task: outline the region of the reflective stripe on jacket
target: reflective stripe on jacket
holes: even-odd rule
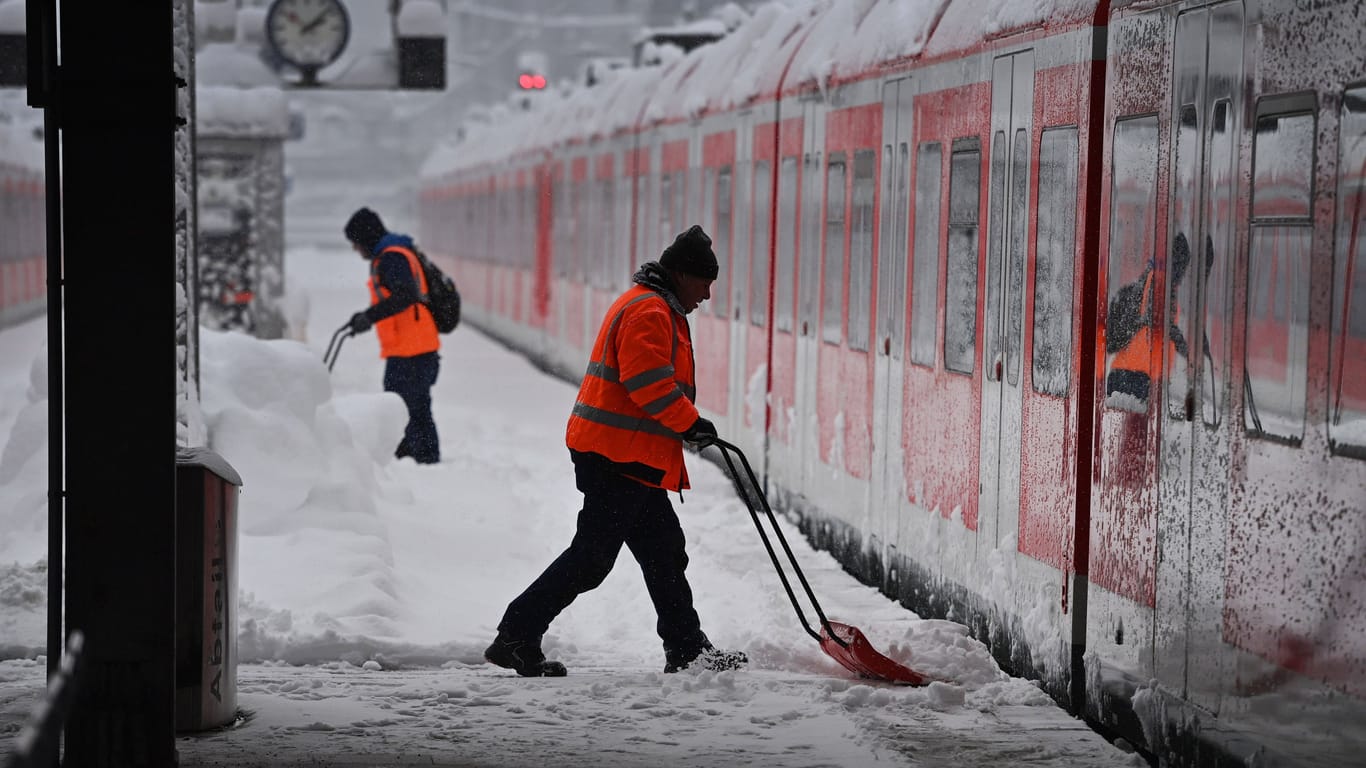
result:
[[[622,472],[649,485],[674,490],[689,488],[683,457],[681,434],[697,420],[694,362],[689,327],[685,317],[674,311],[664,298],[646,286],[636,285],[620,296],[608,310],[601,327],[567,427],[566,442],[570,450],[597,453],[618,464]]]
[[[379,341],[381,358],[411,357],[439,350],[440,345],[439,336],[435,323],[427,306],[420,301],[390,317],[378,320],[374,326]],[[425,296],[427,292],[425,277],[414,251],[400,246],[389,246],[372,260],[369,284],[372,306],[390,295],[390,291],[379,284],[378,273],[380,257],[383,253],[391,251],[401,253],[406,257],[419,289],[419,296]]]

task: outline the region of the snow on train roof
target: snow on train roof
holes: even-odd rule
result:
[[[833,82],[859,77],[887,63],[968,49],[995,35],[1090,17],[1097,0],[1021,0],[1004,4],[996,0],[772,0],[759,7],[724,38],[686,53],[663,54],[663,66],[613,71],[598,87],[560,89],[537,95],[530,109],[522,111],[503,104],[483,111],[468,123],[462,141],[436,149],[421,169],[424,177],[438,177],[463,168],[499,165],[556,146],[595,141],[627,133],[645,125],[696,118],[804,87],[826,88]],[[744,12],[728,7],[733,17]]]

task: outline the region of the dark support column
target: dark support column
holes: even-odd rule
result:
[[[58,82],[63,148],[67,538],[66,628],[85,632],[87,667],[66,731],[66,766],[175,766],[174,698],[175,542],[175,261],[173,3],[164,2],[61,2],[61,66]]]

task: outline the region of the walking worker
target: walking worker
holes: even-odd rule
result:
[[[439,439],[431,410],[431,389],[438,377],[440,340],[436,324],[422,298],[427,292],[424,274],[414,250],[413,240],[407,235],[389,232],[378,215],[368,208],[362,207],[351,216],[343,230],[355,250],[370,263],[369,287],[371,307],[353,315],[348,324],[353,334],[363,333],[373,325],[379,340],[381,357],[386,360],[383,390],[399,394],[408,409],[408,420],[403,437],[395,451],[396,458],[410,457],[420,464],[434,464],[440,461]]]
[[[702,630],[685,570],[688,563],[683,532],[667,494],[690,487],[682,454],[684,440],[703,448],[717,438],[716,428],[695,407],[694,359],[687,315],[710,297],[710,288],[719,271],[709,236],[694,225],[665,249],[659,261],[645,263],[632,278],[634,285],[614,301],[604,317],[567,428],[566,441],[584,499],[571,544],[526,590],[509,604],[484,659],[525,676],[563,676],[567,670],[559,661],[546,661],[540,641],[552,620],[581,594],[598,587],[610,572],[624,543],[638,562],[657,615],[657,631],[663,643],[667,673],[696,664],[717,671],[736,668],[748,661],[742,652],[716,650]]]

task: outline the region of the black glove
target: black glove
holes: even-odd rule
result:
[[[357,312],[351,318],[348,324],[353,335],[362,333],[370,329],[374,325],[372,321],[365,312]]]
[[[683,435],[684,440],[693,444],[700,449],[711,445],[719,438],[716,428],[712,422],[704,417],[699,416],[693,424]]]

